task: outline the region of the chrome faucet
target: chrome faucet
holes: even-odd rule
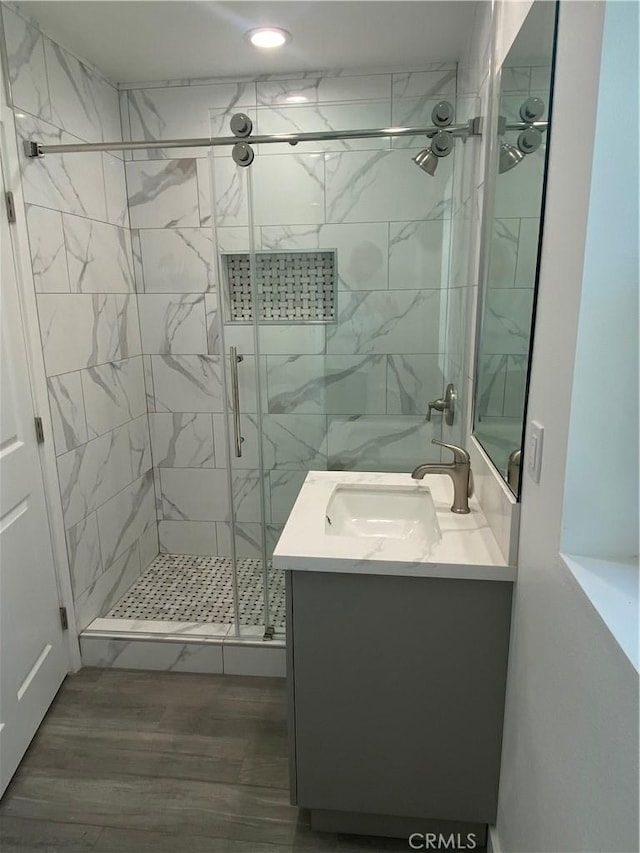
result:
[[[470,457],[467,451],[459,446],[446,443],[432,438],[432,443],[446,448],[452,451],[454,455],[454,461],[450,463],[425,463],[416,467],[411,475],[413,479],[423,479],[426,474],[447,474],[452,478],[454,489],[454,497],[451,512],[467,515],[470,511],[467,499],[473,495],[473,481],[470,462]]]

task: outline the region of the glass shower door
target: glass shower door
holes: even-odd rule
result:
[[[226,397],[226,465],[228,477],[229,503],[228,521],[218,534],[218,550],[221,556],[231,557],[235,615],[233,629],[238,638],[262,640],[270,624],[265,578],[265,512],[263,502],[258,369],[254,315],[255,295],[255,252],[251,197],[251,172],[233,162],[231,147],[212,148],[209,163],[211,182],[212,218],[218,277],[217,298],[217,314],[209,333],[219,336],[219,350],[223,356]],[[226,110],[211,110],[210,115],[212,136],[230,136],[229,122],[233,112]]]
[[[441,418],[425,421],[428,402],[442,396],[445,385],[450,230],[453,157],[444,159],[433,178],[416,167],[411,158],[425,146],[425,138],[376,138],[258,145],[250,168],[251,202],[255,249],[257,349],[260,367],[260,411],[267,560],[271,553],[309,470],[411,471],[419,461],[440,460],[440,449],[431,445],[431,438],[442,438]],[[375,78],[359,78],[275,81],[258,84],[257,133],[266,134],[387,127],[395,123],[429,124],[435,99],[392,99],[388,77]],[[279,620],[277,573],[272,572],[267,590],[273,624]],[[399,74],[395,91],[404,93],[409,88]]]
[[[449,297],[449,262],[454,155],[443,159],[433,177],[418,169],[412,159],[425,146],[425,138],[378,138],[253,145],[256,157],[247,168],[235,165],[229,148],[213,148],[216,236],[220,264],[219,293],[228,375],[232,376],[229,347],[238,346],[239,421],[230,418],[232,501],[231,539],[241,580],[243,558],[261,561],[261,576],[252,575],[252,584],[264,594],[264,627],[277,634],[284,629],[282,578],[269,567],[272,551],[309,470],[411,471],[418,462],[440,460],[440,451],[430,440],[442,437],[442,419],[425,420],[428,402],[442,396],[451,367],[447,362],[447,338],[463,326]],[[394,123],[428,124],[433,102],[423,98],[403,98],[411,87],[401,74],[390,88],[388,75],[377,77],[259,82],[257,108],[241,107],[252,119],[255,134],[387,127]],[[230,111],[213,116],[212,134],[229,136]],[[244,439],[240,457],[234,456],[234,430],[238,425]],[[240,614],[240,633],[259,630]]]

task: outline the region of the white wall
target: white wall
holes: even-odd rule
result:
[[[524,473],[518,575],[513,618],[498,820],[492,834],[493,848],[510,851],[626,851],[638,850],[638,684],[636,672],[559,556],[569,413],[585,248],[604,7],[602,2],[564,2],[560,9],[553,126],[550,147],[549,179],[528,415],[545,426],[544,462],[538,485]]]
[[[625,156],[618,153],[616,137],[622,144],[637,137],[638,71],[638,4],[608,3],[606,13],[586,251],[573,390],[565,502],[563,548],[573,554],[626,558],[638,554],[638,145],[630,145]]]

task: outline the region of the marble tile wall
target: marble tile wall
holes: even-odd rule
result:
[[[160,546],[164,552],[230,553],[224,377],[228,364],[221,347],[220,324],[224,326],[225,347],[236,344],[245,357],[239,368],[244,456],[231,462],[240,555],[260,556],[260,489],[263,484],[268,540],[274,542],[309,468],[409,470],[420,460],[441,458],[430,438],[442,436],[441,418],[425,423],[426,402],[442,394],[448,369],[446,352],[459,352],[463,342],[446,340],[465,332],[464,304],[451,300],[450,277],[454,158],[443,159],[434,178],[422,174],[410,160],[427,142],[424,138],[393,140],[356,140],[261,146],[250,170],[238,170],[226,149],[210,159],[207,149],[135,151],[126,167],[155,477]],[[456,100],[456,64],[440,64],[410,73],[364,74],[344,73],[229,83],[201,82],[121,86],[123,125],[134,140],[229,134],[229,117],[240,110],[251,116],[258,134],[400,124],[431,125],[430,112],[438,99]],[[264,325],[259,329],[257,358],[252,326],[226,322],[226,297],[215,258],[217,252],[249,251],[251,221],[256,251],[336,249],[338,321],[329,325]],[[257,406],[261,406],[264,485],[259,475]],[[211,242],[212,210],[216,221],[215,244]],[[260,405],[253,388],[258,370]]]
[[[158,552],[153,482],[144,371],[123,158],[105,153],[75,153],[21,161],[23,192],[43,351],[77,621],[80,628],[109,609]],[[117,89],[98,72],[53,42],[10,6],[1,6],[18,140],[33,138],[46,142],[102,141],[122,139]]]

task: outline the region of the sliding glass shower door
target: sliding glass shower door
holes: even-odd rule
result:
[[[425,174],[411,160],[424,146],[425,138],[382,138],[250,145],[256,157],[247,167],[236,164],[228,147],[212,149],[215,230],[219,270],[219,308],[228,382],[231,510],[230,539],[237,569],[240,635],[272,629],[276,635],[284,628],[282,578],[270,568],[270,557],[308,470],[409,471],[420,461],[441,459],[430,438],[442,438],[441,419],[425,420],[428,402],[442,395],[445,385],[448,276],[453,156],[442,160],[435,176]],[[258,83],[257,108],[242,108],[253,122],[253,135],[390,126],[395,115],[391,97],[367,77],[367,83],[329,80],[314,88],[296,80]],[[253,625],[241,602],[248,584],[263,596],[263,623]],[[231,111],[212,112],[213,136],[230,136]],[[415,123],[425,120],[434,105],[422,99]],[[353,102],[355,84],[366,94],[361,102]],[[396,105],[397,110],[418,108],[413,101]]]

